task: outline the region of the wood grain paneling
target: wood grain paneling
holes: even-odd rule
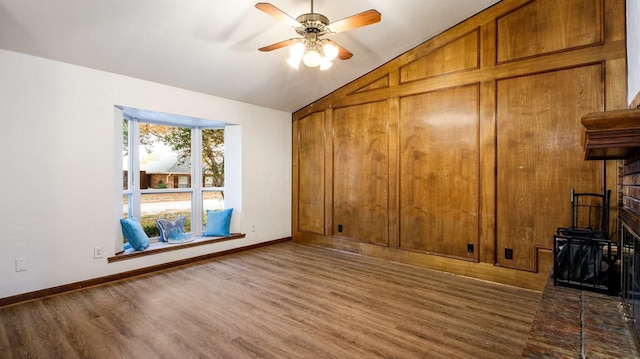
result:
[[[333,112],[334,136],[334,159],[333,198],[334,207],[333,226],[333,235],[374,244],[388,245],[388,140],[388,102],[378,102],[338,109]]]
[[[386,75],[372,82],[367,84],[352,93],[360,93],[379,89],[388,88],[389,86],[389,77],[390,76]]]
[[[399,149],[399,143],[398,138],[399,134],[400,110],[400,98],[393,98],[388,101],[389,109],[389,210],[388,214],[389,222],[389,247],[399,247],[399,219],[400,183]]]
[[[439,48],[428,54],[400,68],[400,78],[401,82],[407,82],[427,78],[433,76],[454,73],[460,71],[479,68],[479,30],[476,30]]]
[[[498,263],[505,266],[527,270],[535,270],[534,252],[536,247],[551,248],[551,237],[559,226],[568,226],[570,218],[569,195],[572,187],[579,192],[602,192],[601,186],[600,163],[583,161],[584,154],[581,142],[581,116],[591,112],[600,111],[604,108],[604,97],[602,86],[603,69],[600,64],[497,81],[497,219]],[[514,260],[505,259],[503,248],[513,248]]]
[[[496,169],[496,153],[495,149],[496,137],[496,108],[495,104],[496,98],[496,90],[495,81],[487,81],[480,84],[480,119],[479,140],[480,150],[479,154],[480,158],[479,191],[479,210],[480,214],[479,221],[479,261],[494,264],[496,260],[496,201],[495,201],[497,190],[495,173]]]
[[[536,0],[504,16],[497,19],[497,61],[502,62],[590,45],[601,43],[603,38],[603,23],[602,19],[603,9],[602,0]]]
[[[325,234],[324,219],[324,177],[320,174],[324,173],[324,112],[317,112],[298,122],[298,181],[298,230],[302,232],[308,232],[322,235]]]
[[[479,86],[461,87],[401,98],[400,137],[400,248],[475,259],[477,252],[467,253],[467,244],[471,242],[477,249],[478,237],[478,187],[479,147],[478,142],[479,110]]]
[[[621,0],[610,0],[608,1],[604,1],[604,36],[605,42],[626,41],[626,14],[625,7],[621,2]]]

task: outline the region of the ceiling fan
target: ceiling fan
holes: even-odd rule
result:
[[[313,11],[313,0],[311,0],[311,12],[299,16],[295,19],[273,5],[269,3],[257,3],[255,7],[269,15],[294,27],[296,33],[302,37],[285,40],[260,48],[259,51],[270,51],[285,47],[290,46],[290,57],[287,61],[290,66],[297,69],[301,61],[308,67],[319,67],[322,71],[332,67],[332,61],[336,58],[343,60],[351,58],[353,54],[332,40],[320,38],[324,35],[337,33],[379,22],[382,14],[373,9],[331,23],[326,16]]]

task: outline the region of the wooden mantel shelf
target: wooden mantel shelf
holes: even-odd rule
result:
[[[640,150],[640,108],[620,110],[593,113],[588,114],[582,117],[581,121],[585,129],[583,141],[585,152],[585,160],[624,159],[635,152]]]

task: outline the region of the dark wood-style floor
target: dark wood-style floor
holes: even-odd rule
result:
[[[0,309],[0,358],[345,358],[515,358],[521,356],[541,295],[535,292],[447,274],[426,269],[348,253],[287,242],[184,267],[121,281]]]

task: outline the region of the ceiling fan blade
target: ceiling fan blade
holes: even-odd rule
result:
[[[345,60],[350,59],[353,55],[352,53],[334,41],[330,40],[327,40],[328,42],[337,47],[339,51],[338,52],[337,58],[341,60]]]
[[[293,27],[298,27],[302,25],[296,20],[273,5],[269,3],[258,3],[254,6],[258,9],[275,18],[288,24]]]
[[[381,21],[381,14],[377,11],[373,9],[366,11],[332,23],[330,23],[328,27],[332,33],[337,33],[360,27],[366,26]]]
[[[290,39],[279,42],[260,48],[259,47],[259,51],[270,51],[285,47],[296,43],[301,40],[299,39],[293,38],[291,39]]]

